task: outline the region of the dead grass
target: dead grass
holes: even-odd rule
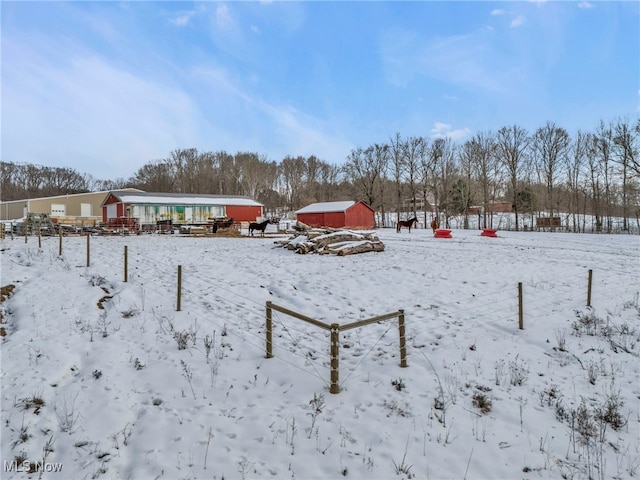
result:
[[[15,285],[11,284],[4,286],[0,287],[0,303],[2,303],[8,298],[12,295],[15,289]],[[0,337],[5,337],[7,334],[5,327],[0,327]],[[3,309],[0,309],[0,324],[4,323],[4,318]]]
[[[15,289],[15,285],[11,284],[10,284],[0,288],[0,303],[4,302],[6,298],[10,297]]]
[[[113,296],[112,294],[111,296],[109,291],[106,287],[102,286],[100,288],[107,294],[98,300],[97,305],[98,308],[103,310],[104,308],[104,303],[105,303],[110,300]]]

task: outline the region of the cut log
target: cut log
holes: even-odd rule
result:
[[[336,252],[338,256],[342,256],[360,253],[364,253],[372,251],[377,252],[384,251],[384,244],[379,241],[371,242],[373,241],[363,241],[356,243],[350,244],[339,248]]]

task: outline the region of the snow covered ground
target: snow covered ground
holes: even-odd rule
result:
[[[452,239],[434,239],[430,230],[378,230],[386,251],[348,256],[297,254],[274,245],[274,238],[197,238],[166,235],[91,238],[89,268],[86,237],[65,237],[61,257],[58,238],[28,238],[2,239],[1,284],[8,295],[2,303],[1,381],[2,387],[2,478],[117,479],[337,479],[433,479],[640,478],[640,240],[638,236],[523,232],[499,232],[500,238],[481,237],[476,230],[454,230]],[[408,368],[400,368],[398,321],[394,318],[340,333],[339,394],[330,394],[330,332],[274,310],[273,358],[265,359],[265,303],[269,301],[325,323],[345,324],[404,309]],[[518,328],[518,282],[522,282],[524,330]],[[181,311],[177,311],[177,266],[182,265]],[[593,270],[592,309],[586,307],[589,269]],[[124,247],[128,252],[128,282],[124,282]],[[42,461],[42,470],[24,474]]]

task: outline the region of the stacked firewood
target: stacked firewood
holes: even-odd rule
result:
[[[359,231],[358,232],[344,229],[337,229],[325,227],[321,228],[312,228],[300,222],[298,222],[294,236],[288,239],[275,242],[278,245],[300,254],[312,253],[325,254],[334,254],[340,256],[374,251],[377,252],[384,251],[384,245],[373,232]]]

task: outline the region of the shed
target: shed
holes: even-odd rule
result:
[[[192,225],[207,224],[210,219],[222,217],[233,218],[234,222],[255,221],[263,216],[263,204],[244,196],[166,193],[111,191],[102,204],[102,213],[103,221],[108,224],[111,219],[135,218],[140,226],[153,225],[160,221],[168,221],[173,224],[182,225],[187,224]]]
[[[339,201],[335,202],[329,202],[313,203],[295,212],[297,220],[310,226],[315,227],[350,228],[353,229],[373,229],[375,226],[375,212],[370,206],[361,201]]]

